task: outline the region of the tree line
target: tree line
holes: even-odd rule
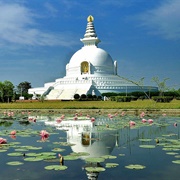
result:
[[[30,83],[26,81],[19,83],[19,85],[15,86],[14,87],[13,83],[7,80],[6,80],[3,82],[0,81],[0,102],[11,102],[19,99],[20,96],[22,96],[26,99],[28,99],[32,97],[33,96],[28,94],[28,89],[31,88],[31,83]]]

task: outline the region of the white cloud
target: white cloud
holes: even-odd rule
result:
[[[14,46],[14,45],[19,46],[25,45],[34,46],[67,46],[72,45],[77,43],[71,40],[71,35],[69,34],[65,34],[55,33],[45,32],[35,27],[39,26],[36,22],[36,18],[39,16],[26,7],[21,4],[15,3],[4,3],[0,2],[0,39],[1,43],[0,45],[1,47]]]
[[[140,15],[139,17],[142,22],[142,25],[150,29],[150,33],[158,35],[161,35],[163,38],[168,39],[173,39],[175,40],[180,39],[180,1],[178,0],[164,0],[163,3],[156,8],[148,11]]]

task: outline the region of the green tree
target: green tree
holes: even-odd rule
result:
[[[1,96],[3,103],[5,101],[9,102],[12,98],[13,97],[13,93],[14,85],[13,86],[12,82],[6,80],[6,81],[3,82],[0,86],[1,86],[1,90],[0,90],[2,95]]]
[[[154,77],[153,76],[152,81],[155,82],[158,87],[159,91],[159,96],[164,96],[164,92],[168,90],[169,90],[169,89],[166,84],[166,81],[170,79],[168,78],[164,78],[163,81],[160,81],[158,77]]]
[[[4,83],[2,82],[0,82],[0,97],[2,102],[4,102],[4,97],[3,99],[4,95]]]
[[[23,82],[22,82],[17,86],[17,90],[19,94],[24,95],[22,94],[27,94],[28,93],[28,89],[32,88],[31,83],[30,83],[26,81]]]

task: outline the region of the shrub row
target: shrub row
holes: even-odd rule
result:
[[[171,96],[153,96],[152,99],[157,102],[171,102],[173,99],[173,97]]]
[[[111,101],[122,102],[129,102],[133,99],[132,98],[131,96],[111,96],[110,99]]]

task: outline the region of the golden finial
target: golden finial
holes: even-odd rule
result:
[[[89,15],[87,19],[88,22],[93,22],[94,21],[94,17],[91,15]]]

